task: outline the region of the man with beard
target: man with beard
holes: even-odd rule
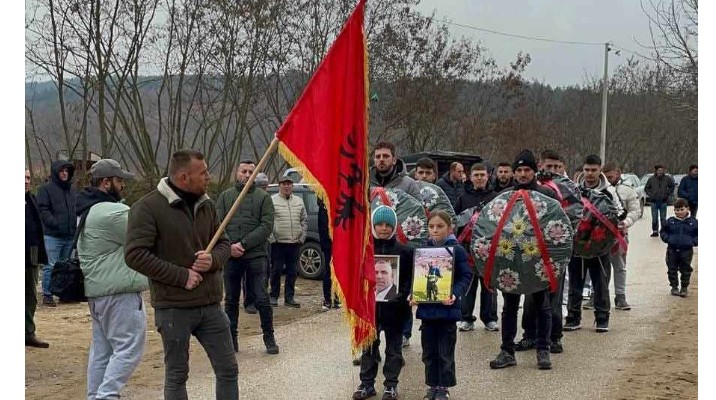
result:
[[[238,366],[232,343],[228,319],[221,306],[223,295],[222,269],[230,256],[230,243],[227,235],[222,235],[210,253],[205,250],[219,228],[220,222],[213,202],[205,192],[211,178],[203,154],[196,150],[178,150],[170,157],[169,176],[161,179],[156,189],[135,203],[129,213],[125,259],[129,267],[149,277],[152,305],[155,309],[156,326],[163,343],[165,371],[164,398],[169,399],[187,399],[186,382],[188,378],[190,337],[195,335],[207,354],[216,375],[215,391],[217,399],[239,399]]]
[[[274,218],[274,207],[270,195],[262,189],[252,185],[226,227],[226,232],[231,242],[231,256],[224,271],[224,284],[226,295],[224,303],[225,311],[229,318],[234,350],[238,352],[238,331],[239,305],[242,279],[246,280],[246,296],[250,293],[260,317],[264,343],[269,354],[278,354],[279,349],[275,342],[273,324],[273,313],[265,283],[267,278],[268,266],[266,244],[273,228]],[[241,161],[236,169],[236,185],[224,191],[217,199],[217,212],[219,219],[223,221],[255,169],[255,164],[252,160]]]
[[[525,296],[525,302],[531,301],[537,316],[535,339],[535,346],[537,350],[537,363],[539,369],[552,369],[552,364],[550,358],[550,338],[552,326],[552,313],[549,288]],[[516,365],[514,340],[517,332],[517,316],[521,295],[503,292],[504,304],[502,314],[502,340],[501,351],[496,358],[489,363],[492,370]],[[523,150],[516,158],[511,168],[515,171],[515,181],[514,190],[523,189],[537,191],[556,200],[558,196],[549,188],[539,185],[535,178],[538,166],[533,153],[528,150]]]
[[[550,338],[550,353],[563,353],[563,345],[561,340],[563,336],[563,316],[562,305],[564,297],[564,288],[567,283],[566,274],[562,274],[558,279],[558,287],[557,291],[553,293],[549,293],[549,301],[552,312]],[[527,296],[524,302],[522,318],[523,337],[515,346],[515,351],[526,351],[534,348],[538,321],[535,306],[531,297]],[[560,174],[560,164],[563,172],[564,163],[561,160],[560,154],[553,150],[544,150],[540,155],[540,161],[538,165],[539,170],[557,175]]]
[[[376,144],[374,151],[374,166],[370,168],[370,184],[373,186],[402,190],[417,199],[421,200],[419,183],[408,176],[404,162],[396,156],[395,147],[391,142],[380,142]]]
[[[477,287],[480,286],[480,319],[485,325],[485,329],[489,331],[498,331],[497,319],[497,292],[490,293],[484,286],[483,280],[479,275],[475,274],[465,297],[461,305],[462,309],[462,320],[458,325],[459,331],[470,331],[475,329],[476,318],[473,314],[477,295]],[[479,213],[486,204],[496,197],[497,193],[487,187],[489,178],[486,165],[482,163],[476,163],[471,167],[470,176],[470,181],[465,187],[465,193],[458,199],[455,210],[457,215],[470,208],[475,207],[475,212]],[[470,248],[470,238],[466,238],[465,248]]]
[[[43,296],[43,305],[55,308],[56,304],[50,291],[50,281],[52,269],[56,262],[67,259],[71,255],[76,225],[75,209],[77,192],[72,186],[72,181],[75,170],[73,164],[66,160],[58,160],[52,163],[50,181],[39,188],[37,194],[37,205],[44,229],[44,238],[48,261],[43,268],[42,286]]]
[[[610,184],[615,188],[615,192],[619,201],[627,213],[625,219],[619,223],[619,229],[623,233],[625,241],[628,243],[628,230],[637,220],[641,218],[641,211],[639,198],[634,188],[624,183],[621,178],[622,173],[619,167],[616,163],[606,163],[602,170]],[[626,300],[626,282],[627,272],[626,265],[627,249],[622,249],[617,246],[610,254],[610,262],[614,272],[615,308],[619,310],[630,310],[631,307]]]
[[[47,261],[43,233],[43,228],[37,208],[34,195],[30,191],[31,176],[30,171],[25,169],[25,276],[26,280],[25,295],[25,346],[40,348],[48,348],[49,344],[38,339],[35,334],[35,328],[34,317],[37,305],[37,287],[38,267]]]
[[[585,258],[573,256],[569,265],[570,286],[569,291],[568,314],[565,320],[564,331],[573,331],[581,328],[581,314],[585,274],[589,273],[593,290],[592,296],[596,326],[596,332],[604,333],[609,331],[610,304],[608,283],[610,279],[611,271],[609,253],[590,258]],[[622,215],[623,208],[614,188],[607,180],[602,171],[602,162],[600,157],[596,155],[590,155],[584,160],[583,171],[577,182],[580,187],[596,190],[609,197],[612,201],[616,209],[617,215]]]
[[[376,144],[374,151],[374,166],[370,168],[370,185],[387,188],[402,190],[422,202],[419,182],[409,177],[406,171],[405,163],[397,157],[394,144],[387,142],[380,142]],[[409,346],[412,333],[413,318],[411,313],[406,320],[403,329],[403,347]]]
[[[121,193],[125,186],[125,180],[133,179],[135,175],[122,169],[119,163],[112,159],[101,159],[91,167],[91,185],[81,192],[77,201],[77,214],[84,222],[78,237],[77,252],[84,278],[84,283],[92,324],[92,335],[87,372],[87,399],[119,398],[121,391],[140,362],[144,351],[147,320],[142,292],[149,287],[146,277],[127,267],[124,258],[124,249],[129,207],[121,203]]]
[[[512,165],[507,162],[499,162],[497,169],[497,178],[494,189],[495,192],[498,193],[511,188],[514,184]]]
[[[445,193],[448,197],[452,206],[455,207],[458,199],[464,192],[464,184],[463,182],[464,168],[462,164],[458,162],[453,162],[450,166],[450,170],[443,175],[437,182],[437,184]]]

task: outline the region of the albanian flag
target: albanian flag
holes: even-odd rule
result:
[[[367,150],[368,134],[368,106],[367,51],[363,26],[365,1],[361,0],[305,88],[301,96],[276,134],[279,144],[279,152],[292,166],[298,169],[327,207],[330,223],[329,230],[333,241],[331,271],[334,292],[339,295],[352,330],[352,349],[356,351],[369,345],[376,338],[375,315],[375,276],[368,195],[369,183]]]

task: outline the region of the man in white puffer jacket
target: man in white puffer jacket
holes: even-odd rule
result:
[[[308,224],[306,208],[301,198],[292,194],[294,181],[291,176],[284,174],[279,183],[279,193],[272,196],[275,213],[273,233],[270,238],[271,246],[272,269],[270,280],[270,301],[272,306],[277,306],[280,293],[281,277],[284,267],[286,271],[286,275],[284,295],[284,305],[296,308],[300,307],[300,303],[296,302],[294,298],[295,292],[295,282],[297,275],[297,265],[300,246],[304,243],[307,234]]]
[[[621,179],[621,171],[619,167],[616,163],[611,162],[604,165],[602,171],[611,185],[616,189],[617,196],[623,207],[626,212],[626,218],[620,222],[619,228],[628,244],[628,230],[641,216],[640,202],[636,190],[630,186],[625,184]],[[621,310],[630,310],[631,307],[626,300],[626,262],[627,250],[616,247],[610,254],[610,260],[614,273],[615,308]]]

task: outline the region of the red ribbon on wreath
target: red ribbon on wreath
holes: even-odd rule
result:
[[[582,197],[581,201],[585,208],[589,211],[611,232],[615,235],[618,244],[621,249],[626,252],[627,248],[627,244],[624,238],[618,228],[613,225],[593,204],[586,197]]]
[[[542,260],[545,266],[545,272],[548,278],[550,292],[553,293],[557,291],[557,283],[552,262],[550,260],[542,232],[537,218],[536,211],[529,195],[525,189],[520,189],[511,196],[497,225],[496,231],[491,241],[488,257],[486,261],[483,281],[487,289],[492,292],[490,285],[491,276],[494,265],[495,256],[501,235],[508,218],[517,200],[522,198],[528,212],[528,215],[534,231],[537,244],[540,250]]]

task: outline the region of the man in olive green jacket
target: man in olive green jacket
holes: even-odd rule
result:
[[[227,226],[226,232],[231,242],[231,256],[224,271],[224,282],[226,293],[225,302],[225,311],[229,318],[234,348],[238,353],[238,333],[239,303],[243,278],[246,278],[246,296],[250,290],[253,295],[255,306],[259,313],[265,346],[269,354],[278,354],[279,349],[275,342],[273,326],[273,313],[265,283],[267,278],[267,264],[266,244],[273,228],[274,218],[274,207],[270,194],[252,184]],[[255,162],[242,160],[236,170],[236,185],[222,192],[217,201],[217,211],[220,221],[224,219],[255,169]]]
[[[169,167],[169,177],[161,180],[156,189],[141,199],[130,209],[125,257],[128,266],[149,277],[151,301],[155,311],[155,323],[163,341],[165,369],[164,399],[187,399],[186,383],[189,369],[189,341],[193,334],[202,345],[210,360],[216,376],[216,399],[238,399],[238,365],[231,341],[228,319],[220,304],[223,296],[222,268],[226,263],[230,253],[228,237],[222,235],[210,253],[205,250],[220,225],[213,201],[205,193],[211,178],[203,154],[195,150],[179,150],[172,155]]]
[[[87,399],[104,399],[119,398],[121,391],[140,362],[144,351],[146,331],[146,311],[143,303],[142,292],[148,289],[148,282],[146,277],[127,267],[124,260],[124,246],[129,207],[121,203],[121,193],[125,186],[125,180],[132,179],[135,175],[122,169],[117,161],[110,159],[101,159],[91,167],[91,186],[80,193],[77,199],[77,215],[86,219],[78,238],[77,248],[80,264],[84,277],[85,290],[92,320],[92,335],[87,372]]]

